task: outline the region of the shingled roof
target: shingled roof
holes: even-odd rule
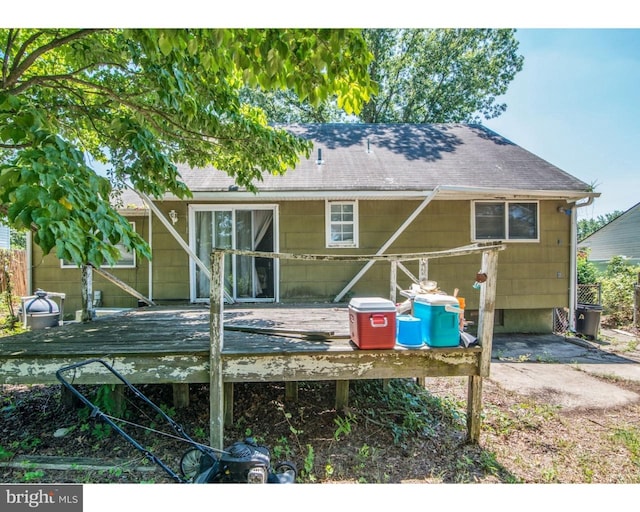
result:
[[[282,127],[299,136],[313,141],[314,148],[309,159],[302,159],[296,167],[279,176],[265,174],[263,181],[256,183],[259,192],[291,194],[315,191],[353,191],[366,192],[430,191],[438,187],[476,188],[486,190],[505,190],[550,196],[579,198],[589,196],[591,186],[481,125],[455,124],[367,124],[344,123],[340,124],[302,124]],[[205,192],[227,191],[234,188],[234,182],[226,173],[213,169],[194,169],[184,166],[178,167],[185,182],[195,194]]]

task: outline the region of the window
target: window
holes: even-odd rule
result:
[[[326,204],[326,247],[348,247],[353,248],[358,247],[358,215],[357,202],[353,201],[328,201]]]
[[[508,201],[480,202],[474,202],[473,237],[475,241],[499,240],[522,241],[539,241],[538,214],[538,202],[514,202]]]
[[[136,268],[136,256],[135,252],[132,252],[127,249],[121,244],[117,244],[115,247],[120,251],[120,258],[115,265],[109,267],[112,268]],[[70,261],[65,260],[61,260],[61,268],[79,268],[76,264]],[[131,225],[133,230],[135,231],[135,222],[132,222]]]
[[[278,209],[276,205],[189,205],[190,246],[201,261],[207,265],[213,248],[227,248],[266,252],[273,252],[277,250],[278,234],[277,230],[278,216]],[[225,293],[235,301],[256,302],[277,302],[278,266],[278,259],[256,257],[243,255],[234,255],[227,253],[224,257],[224,271]],[[191,290],[190,295],[193,302],[207,301],[210,297],[210,279],[192,259],[190,265]]]

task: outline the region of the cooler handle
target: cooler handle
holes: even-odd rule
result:
[[[445,311],[452,313],[461,314],[465,311],[458,307],[450,305],[449,306],[448,304],[444,306]]]
[[[388,324],[388,320],[386,315],[378,314],[372,314],[370,317],[370,322],[372,327],[377,328],[383,327],[381,328],[387,327]]]

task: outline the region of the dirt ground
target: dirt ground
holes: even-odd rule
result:
[[[465,442],[466,378],[428,378],[426,391],[411,380],[373,381],[351,381],[348,410],[335,411],[335,383],[299,383],[298,402],[286,402],[282,383],[236,384],[234,425],[225,429],[226,444],[251,436],[270,450],[272,464],[286,459],[298,466],[298,483],[614,483],[640,484],[640,400],[630,400],[619,406],[573,407],[559,406],[554,393],[519,393],[490,378],[484,380],[483,397],[484,413],[480,444],[475,445]],[[3,385],[0,406],[0,482],[110,483],[173,482],[169,476],[115,432],[108,432],[103,423],[87,417],[87,411],[65,405],[60,396],[60,386],[32,387]],[[189,445],[160,433],[170,430],[155,416],[139,407],[130,396],[125,402],[126,430],[179,474],[180,459]],[[140,390],[175,419],[197,442],[208,443],[208,391],[206,386],[191,386],[191,403],[187,409],[173,410],[170,386],[140,386]],[[639,361],[637,331],[612,339],[605,336],[592,348],[617,353],[631,361]],[[640,397],[640,382],[607,375],[593,375],[597,379]],[[554,364],[547,359],[530,354],[520,362]],[[96,387],[82,389],[97,400],[107,401],[108,397],[94,395]],[[144,430],[130,424],[145,424],[154,431]]]

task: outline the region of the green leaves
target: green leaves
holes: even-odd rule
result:
[[[480,120],[481,116],[488,119],[498,116],[506,109],[506,105],[496,103],[496,97],[505,93],[508,85],[522,68],[523,58],[517,54],[518,43],[515,37],[515,30],[507,29],[411,29],[401,30],[371,29],[365,31],[365,36],[376,57],[370,68],[372,77],[380,86],[379,94],[365,106],[361,118],[365,122],[412,122],[419,123],[474,122]]]
[[[335,95],[348,112],[357,112],[375,88],[366,71],[370,58],[360,30],[256,29],[86,29],[0,29],[0,45],[5,63],[0,83],[0,211],[13,226],[33,229],[36,242],[47,252],[54,249],[59,257],[82,263],[100,264],[116,259],[114,245],[120,242],[150,258],[149,249],[110,204],[111,187],[127,184],[158,198],[168,192],[182,198],[191,195],[177,173],[176,162],[198,167],[214,166],[233,176],[238,184],[254,191],[264,173],[281,173],[297,164],[300,155],[308,155],[309,144],[269,125],[263,111],[247,104],[240,92],[246,87],[290,91],[316,104]],[[92,169],[89,161],[107,162],[111,183]]]

